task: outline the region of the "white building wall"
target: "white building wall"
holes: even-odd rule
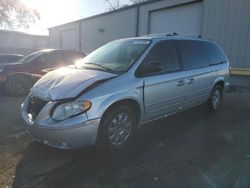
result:
[[[182,23],[182,29],[187,28],[191,30],[188,33],[193,33],[196,37],[198,33],[201,33],[203,38],[210,38],[215,41],[218,42],[225,51],[233,67],[246,68],[250,68],[250,56],[248,52],[250,47],[250,13],[249,9],[250,5],[250,0],[161,0],[157,0],[150,3],[140,4],[139,9],[135,6],[99,15],[56,27],[50,29],[50,37],[51,47],[61,48],[63,47],[61,33],[66,30],[71,29],[75,29],[75,39],[70,41],[79,40],[70,46],[78,46],[78,49],[88,53],[108,42],[120,38],[139,36],[155,32],[168,32],[176,29],[167,26],[172,23],[166,21],[179,10],[183,8],[193,4],[198,3],[200,8],[197,12],[197,24],[190,24],[188,19],[181,20],[181,17],[184,17],[189,14],[187,10],[186,15],[182,12],[173,16],[172,20],[186,22],[184,28]],[[166,11],[166,17],[159,16],[159,23],[152,17],[159,15],[161,11]],[[196,27],[195,33],[189,27]],[[173,13],[170,17],[168,11],[168,10]],[[185,31],[179,34],[186,34]],[[151,27],[158,27],[157,29]],[[139,11],[137,15],[137,10]]]
[[[139,12],[139,35],[143,35],[151,33],[150,32],[149,30],[150,26],[150,19],[149,21],[150,15],[149,17],[150,12],[158,10],[165,8],[175,7],[176,6],[181,6],[179,5],[195,2],[199,2],[196,0],[167,0],[163,1],[159,1],[141,6]]]
[[[136,35],[136,8],[130,8],[132,9],[127,9],[122,11],[114,12],[114,13],[96,17],[88,19],[81,21],[81,50],[85,52],[86,53],[88,53],[108,42],[117,39],[128,37],[132,37]]]
[[[149,19],[150,12],[153,11],[164,8],[177,6],[177,5],[190,3],[195,2],[199,2],[202,0],[162,0],[140,6],[139,9],[138,20],[137,17],[137,7],[132,7],[128,9],[124,9],[88,18],[58,26],[50,29],[50,46],[53,48],[68,48],[64,46],[76,46],[78,50],[82,50],[86,53],[89,53],[97,48],[110,41],[121,38],[129,37],[133,37],[137,35],[144,35],[149,33],[149,28],[150,24]],[[76,36],[69,36],[67,41],[62,37],[62,33],[70,30],[74,30]],[[64,41],[70,44],[63,44]],[[70,40],[70,38],[74,38],[74,40]],[[79,32],[81,33],[79,38]],[[79,42],[75,42],[76,39]]]
[[[193,3],[181,6],[179,6],[171,8],[166,8],[150,12],[149,17],[149,28],[148,32],[151,33],[177,33],[181,35],[186,35],[197,36],[201,35],[202,25],[203,3],[201,2],[197,2],[199,3]]]
[[[77,22],[74,22],[66,24],[54,28],[49,30],[50,40],[50,47],[53,48],[59,48],[75,50],[80,50],[80,46],[79,27],[79,23]],[[72,35],[72,32],[74,36],[67,35],[67,32],[71,32]],[[69,38],[67,39],[64,37],[68,36]]]
[[[220,44],[229,58],[232,67],[239,68],[250,68],[250,55],[249,51],[250,47],[250,1],[248,0],[204,0],[203,30],[202,37],[214,40]]]
[[[48,36],[32,35],[20,32],[3,30],[0,30],[0,53],[18,53],[26,55],[34,51],[46,48],[50,47],[49,46],[49,40]]]

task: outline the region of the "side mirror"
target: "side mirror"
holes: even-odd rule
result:
[[[145,66],[142,66],[138,73],[138,76],[143,76],[147,74],[151,74],[159,72],[163,70],[163,68],[160,61],[154,60],[150,61],[149,61],[145,64],[143,65]]]

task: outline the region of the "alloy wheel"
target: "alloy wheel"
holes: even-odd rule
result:
[[[115,146],[117,146],[121,145],[126,142],[131,133],[132,125],[132,120],[129,114],[124,112],[122,112],[115,115],[115,116],[111,121],[108,126],[108,139],[111,144]]]
[[[219,105],[220,107],[221,99],[221,90],[220,92],[219,88],[216,88],[213,93],[212,98],[212,104],[215,110],[218,109]]]

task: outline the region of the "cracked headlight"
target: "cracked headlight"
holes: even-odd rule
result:
[[[85,112],[91,108],[91,102],[89,101],[74,101],[72,102],[64,103],[57,106],[53,112],[52,117],[55,120],[64,120],[68,118]]]

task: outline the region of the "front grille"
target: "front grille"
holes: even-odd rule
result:
[[[44,106],[46,105],[47,101],[45,101],[39,98],[32,96],[31,97],[30,103],[28,107],[28,111],[32,116],[33,119],[35,119],[38,115]]]

